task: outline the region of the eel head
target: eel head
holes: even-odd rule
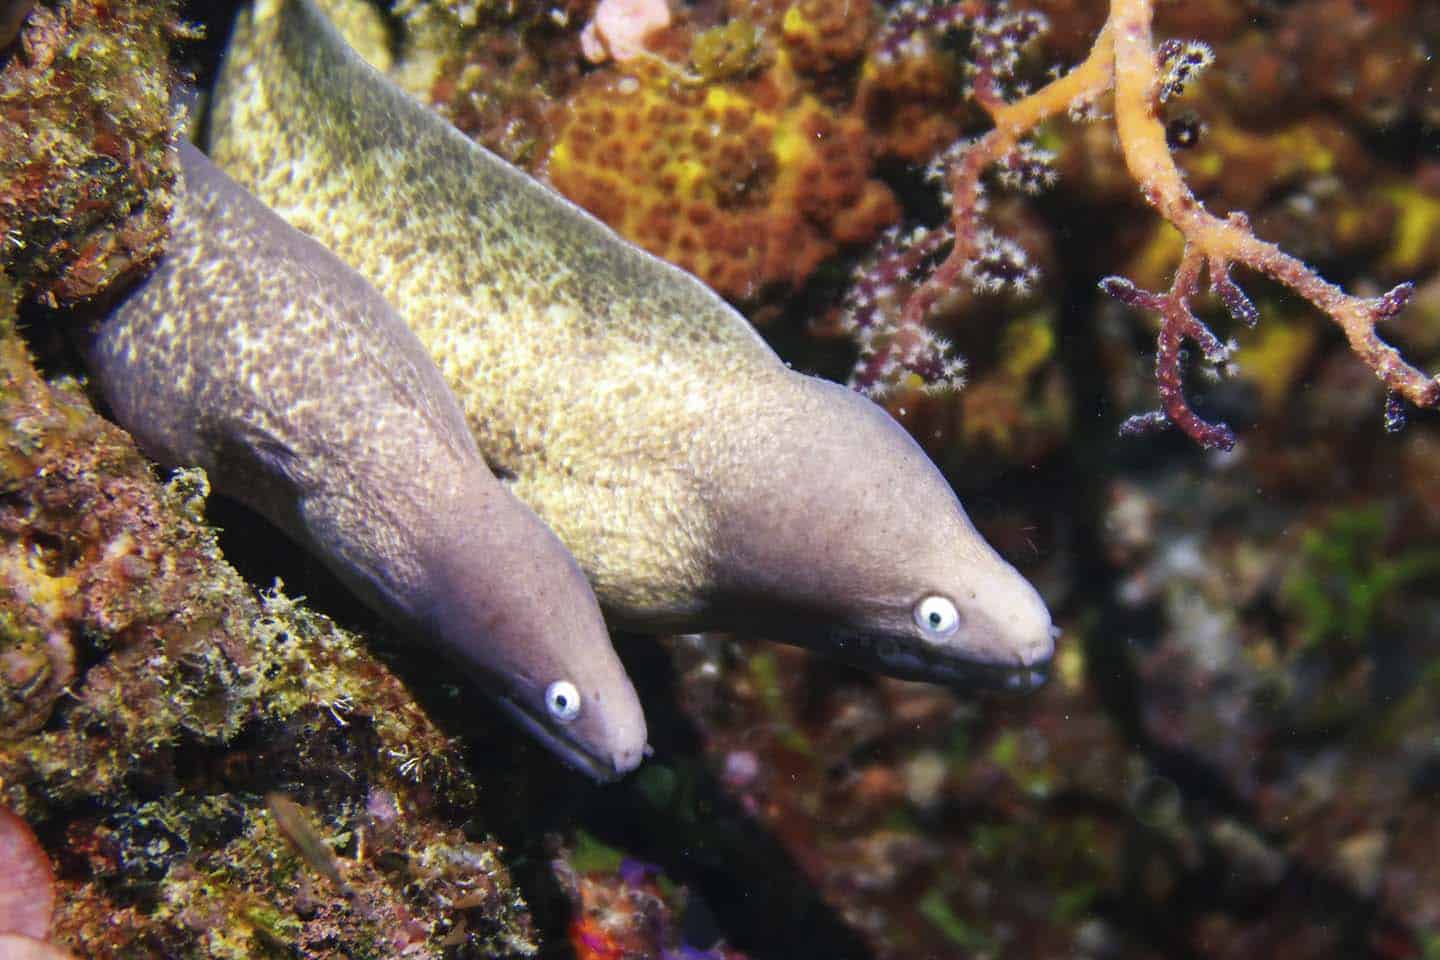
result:
[[[497,701],[505,713],[566,762],[599,781],[614,780],[637,767],[646,751],[646,722],[636,693],[614,649],[600,610],[583,573],[555,535],[508,491],[490,491],[483,505],[456,512],[453,520],[440,523],[427,564],[429,584],[418,620]]]
[[[958,687],[1026,691],[1045,683],[1056,634],[1048,611],[1035,589],[978,534],[944,477],[910,436],[876,404],[838,385],[790,373],[803,398],[782,417],[763,417],[766,427],[732,455],[720,526],[716,579],[722,586],[711,607],[722,625],[817,649],[847,662],[890,675]]]

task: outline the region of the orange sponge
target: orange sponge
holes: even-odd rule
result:
[[[864,124],[856,115],[840,115],[800,88],[783,58],[758,78],[710,84],[696,83],[657,60],[626,63],[627,74],[596,73],[573,94],[547,163],[551,184],[639,245],[687,269],[732,300],[747,300],[775,287],[796,288],[842,244],[864,242],[899,217],[899,207],[887,186],[871,177],[872,149]]]

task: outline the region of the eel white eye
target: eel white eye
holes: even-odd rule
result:
[[[928,638],[941,638],[951,636],[959,627],[959,614],[953,602],[942,596],[932,595],[924,598],[916,605],[914,612],[914,620]]]
[[[560,680],[551,683],[546,689],[545,698],[550,714],[558,721],[567,723],[577,718],[581,710],[581,694],[572,682]]]

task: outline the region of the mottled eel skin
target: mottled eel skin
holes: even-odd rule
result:
[[[361,597],[402,626],[436,640],[518,720],[564,758],[597,778],[610,779],[638,765],[647,734],[638,698],[610,643],[600,610],[581,570],[551,531],[487,470],[454,397],[420,343],[378,293],[334,255],[278,218],[188,144],[181,145],[184,186],[172,219],[172,238],[159,267],[89,331],[82,347],[89,367],[115,417],[160,463],[204,466],[218,489],[253,507],[312,550]]]
[[[293,224],[314,236],[367,277],[410,323],[456,391],[485,458],[560,536],[585,569],[612,624],[651,632],[729,628],[805,645],[896,675],[963,685],[974,682],[1024,688],[1040,682],[1054,646],[1050,616],[1034,589],[977,534],[942,475],[906,433],[877,406],[839,386],[789,371],[737,313],[694,278],[629,244],[591,216],[474,144],[359,59],[309,0],[260,0],[238,23],[216,93],[212,153],[222,165]]]

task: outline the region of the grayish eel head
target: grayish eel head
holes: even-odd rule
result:
[[[959,687],[1024,691],[1043,684],[1054,649],[1055,629],[1045,605],[1031,584],[995,552],[974,528],[946,480],[914,440],[887,413],[867,399],[838,384],[788,373],[790,400],[781,416],[765,417],[731,457],[718,458],[725,483],[717,485],[716,611],[726,625],[822,650],[847,662],[893,675]]]
[[[647,742],[644,716],[583,574],[556,536],[494,478],[480,456],[458,404],[420,343],[374,289],[319,244],[295,231],[187,145],[182,143],[183,189],[172,220],[172,239],[158,269],[88,331],[83,347],[91,373],[114,414],[148,453],[166,465],[202,465],[217,489],[251,506],[308,547],[364,600],[403,629],[435,642],[518,721],[568,762],[601,780],[617,777],[639,764]]]
[[[572,766],[602,781],[616,778],[638,767],[647,749],[645,720],[637,695],[610,642],[607,628],[584,574],[549,528],[527,507],[492,479],[485,492],[425,518],[430,540],[423,551],[428,585],[410,596],[408,613],[429,634],[440,637],[492,694],[504,712]]]

